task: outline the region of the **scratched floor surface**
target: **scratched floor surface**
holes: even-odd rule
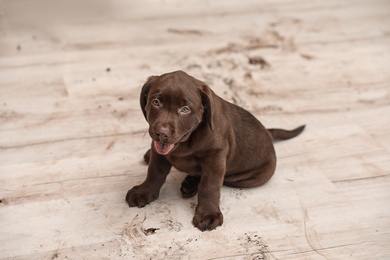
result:
[[[72,6],[73,1],[59,1],[54,5],[44,1],[0,1],[0,259],[390,259],[390,2],[386,0],[306,1],[269,0],[261,1],[151,1],[84,1],[84,6]],[[141,158],[150,144],[147,125],[139,108],[139,91],[147,76],[181,69],[209,84],[220,96],[249,110],[268,127],[292,128],[304,123],[308,127],[300,137],[275,144],[278,157],[277,171],[271,181],[262,187],[244,190],[223,187],[220,207],[224,215],[224,224],[215,231],[202,233],[191,225],[197,198],[182,200],[179,189],[183,174],[174,169],[162,189],[158,200],[142,209],[128,207],[124,200],[127,190],[143,181],[147,170]]]

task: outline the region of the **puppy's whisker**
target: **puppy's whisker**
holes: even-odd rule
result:
[[[148,131],[149,130],[145,130],[143,136],[144,139],[146,135],[147,135]]]

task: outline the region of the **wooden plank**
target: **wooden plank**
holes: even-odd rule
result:
[[[85,0],[76,11],[68,0],[61,10],[53,5],[40,6],[41,0],[31,4],[20,1],[0,1],[0,212],[0,259],[98,259],[102,258],[173,259],[390,259],[390,211],[387,206],[390,196],[390,136],[389,131],[390,115],[390,6],[388,0],[362,1],[217,1],[94,1],[93,5]],[[222,97],[249,110],[268,127],[293,128],[303,123],[308,127],[299,138],[275,144],[278,157],[277,173],[264,187],[244,190],[222,187],[221,206],[224,216],[224,225],[211,232],[199,232],[191,223],[197,198],[182,200],[179,188],[184,174],[173,169],[161,191],[159,199],[142,209],[128,207],[124,200],[127,189],[144,181],[147,167],[142,163],[142,156],[150,145],[147,125],[139,108],[139,91],[147,76],[181,69],[206,82]],[[50,11],[31,19],[43,7]],[[66,10],[73,10],[73,16],[64,17]],[[257,64],[249,62],[250,58],[265,61]]]

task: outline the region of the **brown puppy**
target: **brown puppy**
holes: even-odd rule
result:
[[[151,76],[144,85],[141,92],[140,99],[141,107],[145,117],[149,124],[149,134],[153,140],[151,149],[145,154],[145,161],[149,163],[147,176],[144,182],[128,191],[126,200],[130,207],[135,206],[142,207],[158,198],[160,190],[172,166],[188,174],[182,184],[181,189],[183,197],[191,197],[198,193],[198,203],[193,221],[194,226],[203,231],[215,229],[223,223],[223,216],[219,208],[220,193],[222,185],[241,188],[258,186],[267,182],[275,172],[276,158],[272,141],[279,139],[288,139],[296,136],[303,131],[304,125],[292,131],[277,129],[267,129],[249,112],[220,98],[204,83],[181,71],[177,71],[159,76]]]

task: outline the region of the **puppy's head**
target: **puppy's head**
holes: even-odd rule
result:
[[[166,155],[181,143],[187,141],[193,132],[203,122],[207,123],[211,129],[213,128],[212,103],[212,92],[206,84],[196,79],[181,71],[177,71],[157,76],[150,76],[142,88],[140,99],[141,108],[145,117],[149,124],[149,133],[154,142],[154,148],[159,154]]]

